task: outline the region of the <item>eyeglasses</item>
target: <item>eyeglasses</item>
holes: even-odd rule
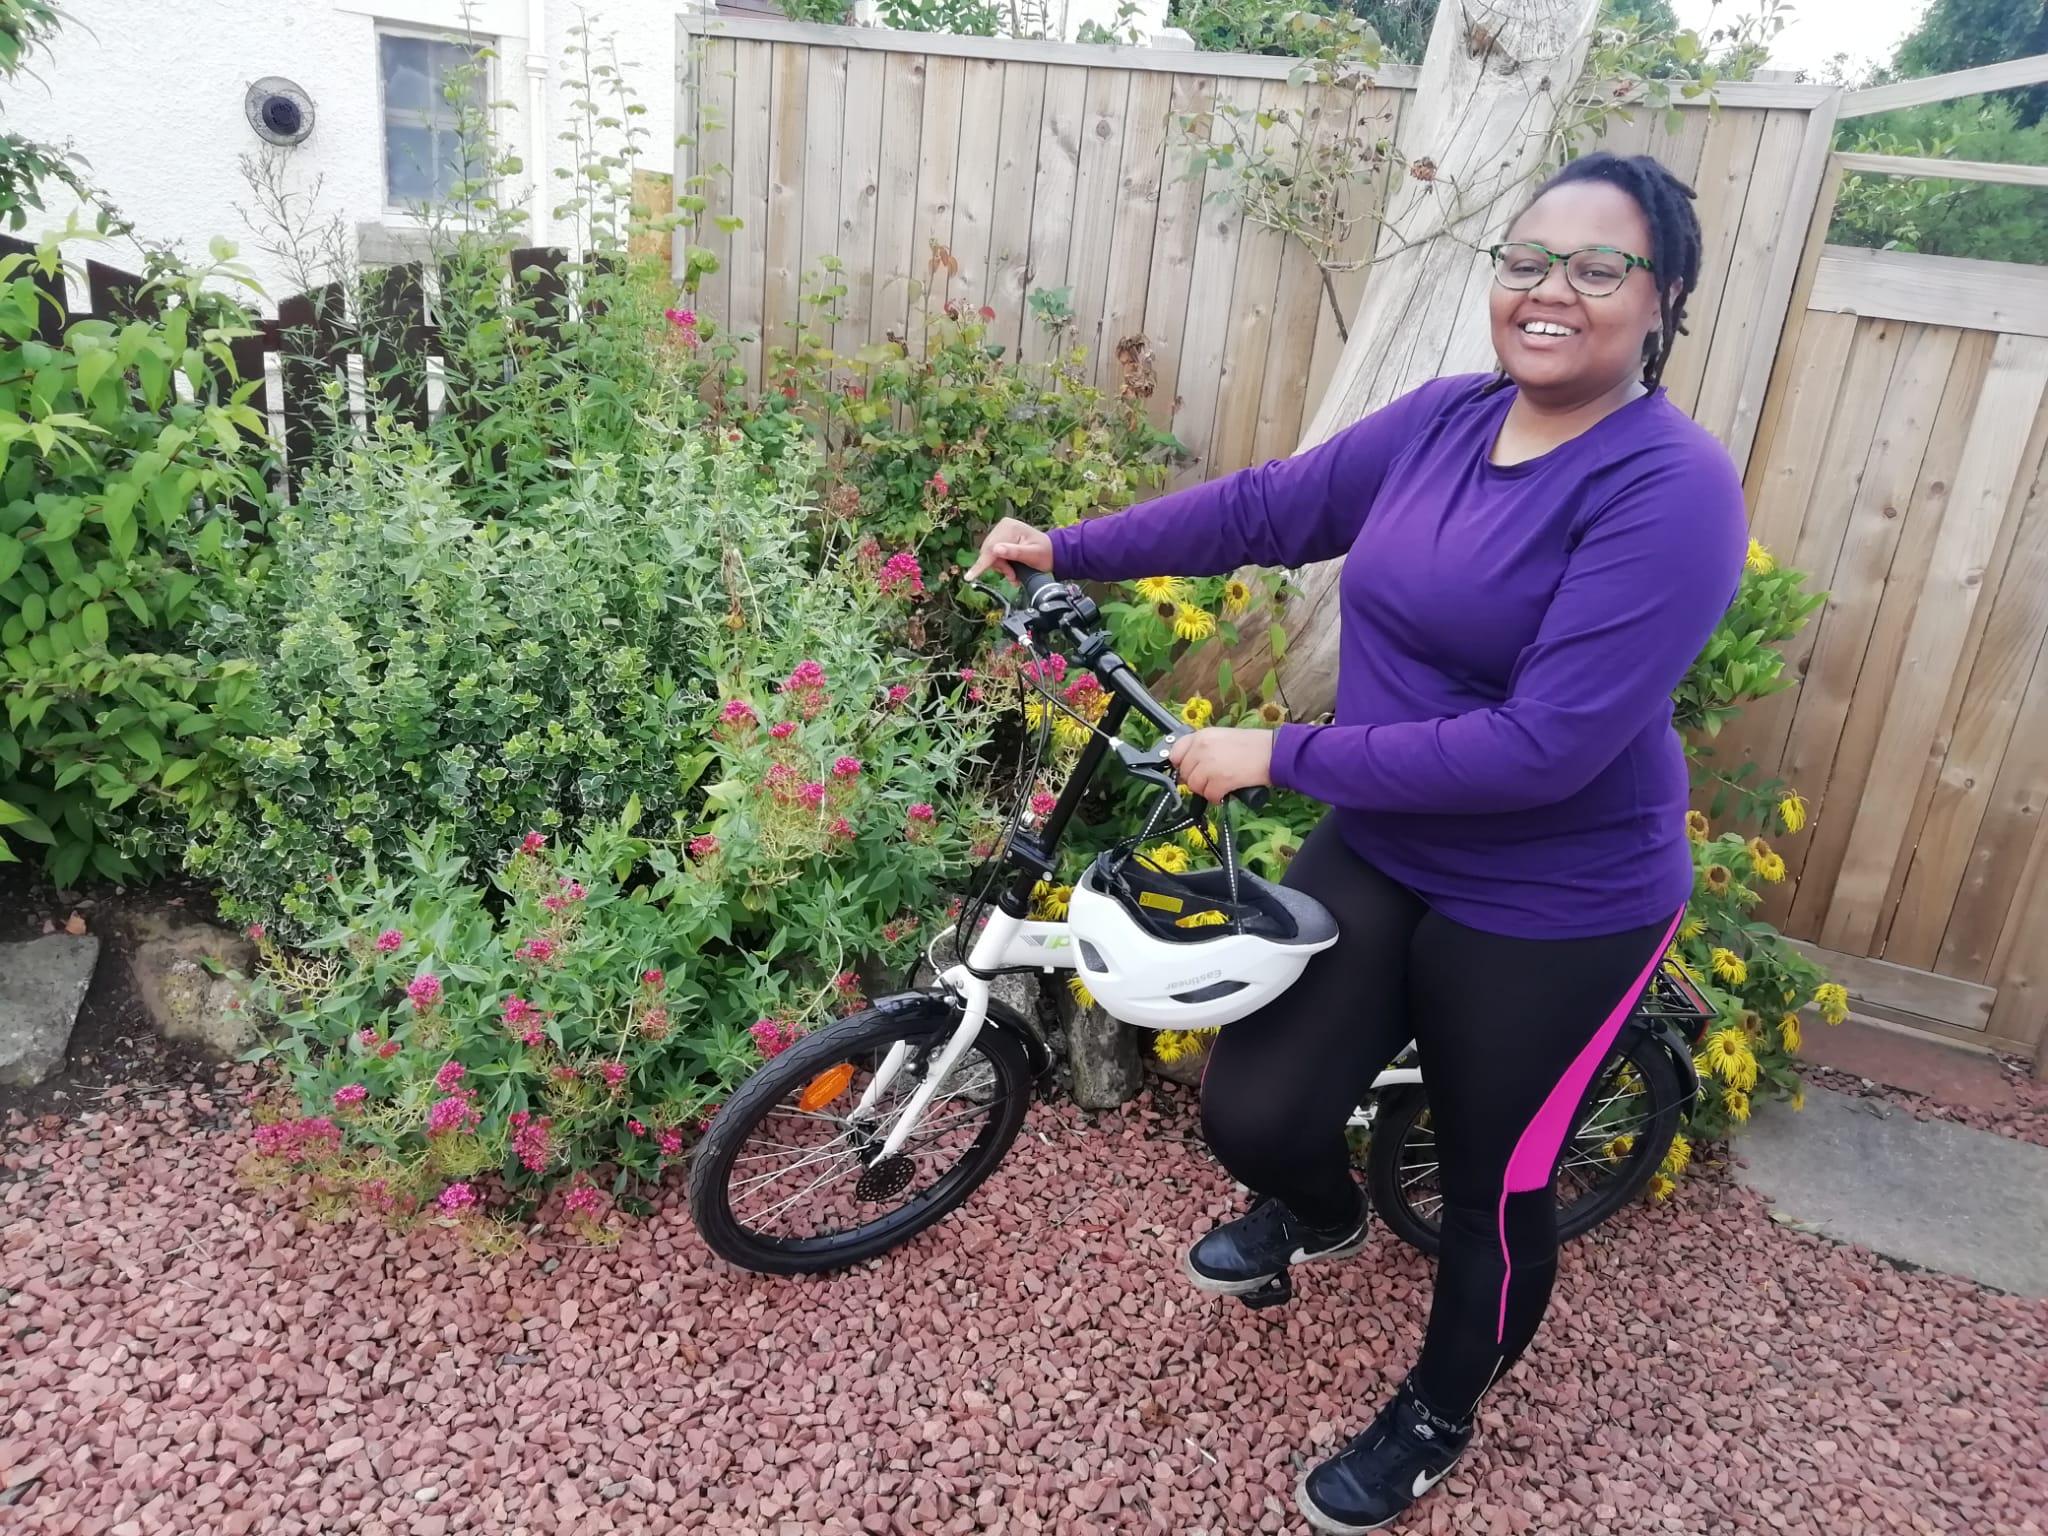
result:
[[[1653,271],[1652,261],[1610,247],[1590,246],[1562,254],[1530,241],[1494,245],[1485,251],[1493,264],[1496,283],[1511,291],[1530,291],[1544,282],[1553,263],[1563,263],[1569,285],[1585,297],[1605,297],[1619,290],[1633,268]]]

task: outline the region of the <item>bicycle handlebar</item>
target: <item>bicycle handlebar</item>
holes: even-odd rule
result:
[[[1091,622],[1098,611],[1078,590],[1047,572],[1020,566],[1018,580],[1026,604],[1036,616],[1067,633],[1082,650],[1083,660],[1097,676],[1167,736],[1162,748],[1190,728],[1156,699],[1114,651],[1108,649],[1108,636]],[[1256,815],[1270,801],[1270,791],[1264,786],[1247,786],[1230,794]],[[1206,808],[1199,796],[1193,810],[1198,821]],[[1049,604],[1044,601],[1049,592],[1063,595]],[[1160,766],[1165,767],[1164,750],[1158,754]]]

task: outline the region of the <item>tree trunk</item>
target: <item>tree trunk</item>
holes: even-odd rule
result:
[[[1520,209],[1527,181],[1540,164],[1559,111],[1582,67],[1600,0],[1442,0],[1412,102],[1403,111],[1396,141],[1400,162],[1375,243],[1375,264],[1331,382],[1298,447],[1304,451],[1430,378],[1493,367],[1486,302],[1490,273],[1475,248],[1491,242]],[[1331,561],[1295,573],[1301,593],[1282,614],[1287,643],[1276,672],[1292,719],[1310,722],[1332,708],[1339,643],[1337,576],[1341,562]],[[1276,665],[1264,623],[1250,623],[1231,660],[1236,677],[1252,682]],[[1200,672],[1174,679],[1184,690],[1213,678],[1217,658],[1211,647],[1184,663]]]

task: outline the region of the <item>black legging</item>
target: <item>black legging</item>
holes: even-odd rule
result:
[[[1438,1280],[1414,1386],[1443,1416],[1464,1419],[1531,1341],[1548,1303],[1558,1250],[1552,1175],[1568,1122],[1669,940],[1677,921],[1586,940],[1523,940],[1487,934],[1448,920],[1352,852],[1328,818],[1307,837],[1284,882],[1318,898],[1336,917],[1342,935],[1281,999],[1220,1031],[1201,1088],[1208,1144],[1235,1178],[1259,1194],[1277,1196],[1311,1226],[1349,1222],[1358,1202],[1344,1131],[1348,1117],[1374,1078],[1411,1038],[1417,1042],[1437,1143],[1444,1204]]]

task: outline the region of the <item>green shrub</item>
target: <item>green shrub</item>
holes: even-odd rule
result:
[[[218,659],[193,643],[199,620],[261,568],[244,525],[268,509],[262,420],[245,401],[255,384],[237,382],[226,342],[246,330],[246,316],[207,287],[239,276],[221,245],[211,268],[165,271],[144,295],[163,310],[161,320],[84,319],[67,326],[61,347],[37,339],[46,301],[37,283],[60,272],[60,247],[48,242],[33,256],[0,256],[0,692],[8,715],[0,739],[0,862],[38,844],[51,879],[68,885],[87,870],[116,881],[158,867],[184,816],[209,811],[221,795],[213,749],[240,724],[250,685],[243,662]]]
[[[279,858],[301,876],[283,901],[304,953],[279,948],[267,926],[259,1006],[278,1021],[295,1107],[263,1140],[269,1171],[305,1164],[327,1185],[405,1214],[489,1169],[517,1191],[614,1168],[616,1189],[654,1173],[731,1083],[813,1021],[858,1003],[865,977],[911,959],[985,821],[973,784],[989,717],[965,697],[970,683],[901,642],[922,585],[910,559],[840,542],[822,567],[805,557],[797,502],[762,482],[744,446],[683,436],[659,480],[679,487],[615,529],[586,483],[571,494],[581,535],[554,543],[502,527],[493,539],[432,512],[437,480],[412,466],[382,468],[417,510],[336,534],[305,590],[349,593],[345,611],[306,609],[265,680],[332,683],[290,697],[322,722],[315,733],[249,743],[251,771],[270,775],[207,852],[246,910]],[[452,1059],[477,1112],[434,1134],[435,1079]],[[455,646],[464,625],[489,623],[489,594],[511,624],[474,655]],[[516,1137],[545,1118],[551,1151],[538,1167],[520,1163]],[[361,873],[326,869],[325,850],[362,847]],[[382,602],[395,610],[373,653],[359,636]],[[478,683],[452,670],[526,658]],[[486,734],[497,709],[511,709],[512,734]],[[384,539],[389,570],[361,571]],[[452,705],[464,697],[489,707],[473,718]],[[344,645],[340,662],[309,647]],[[612,587],[643,602],[602,600]],[[286,542],[308,537],[285,518]]]

